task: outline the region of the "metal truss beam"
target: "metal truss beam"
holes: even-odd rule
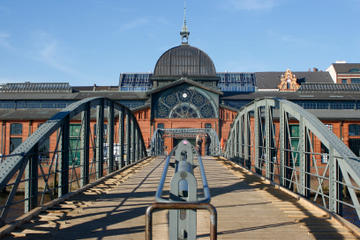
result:
[[[326,206],[324,195],[328,194],[329,204],[328,209],[333,212],[338,213],[343,201],[339,189],[343,188],[342,181],[349,191],[354,208],[360,217],[360,205],[356,193],[360,188],[360,159],[335,135],[316,117],[295,103],[280,99],[261,99],[248,104],[239,111],[228,136],[225,154],[228,158],[240,156],[243,160],[241,163],[248,168],[266,176],[269,180],[274,180],[274,171],[276,170],[277,182],[305,197],[310,197],[310,191],[311,187],[310,176],[315,176],[319,184],[316,190],[315,198],[320,194]],[[320,175],[317,165],[313,166],[315,173],[311,173],[311,158],[316,165],[316,157],[320,153],[314,153],[313,143],[310,139],[309,133],[314,136],[329,150],[328,157],[329,163]],[[293,122],[298,123],[299,133],[297,142],[293,140],[292,126]],[[278,132],[274,127],[273,119],[274,115],[278,120]],[[323,188],[324,181],[328,182],[329,189],[328,193]],[[277,138],[279,143],[274,145]],[[256,159],[251,159],[252,155]]]
[[[90,179],[91,164],[90,153],[90,144],[96,147],[93,154],[95,157],[96,178],[100,178],[103,174],[104,162],[104,145],[106,141],[104,138],[104,108],[107,107],[107,122],[108,126],[107,139],[108,149],[106,158],[108,162],[108,173],[114,171],[114,126],[116,121],[115,110],[119,112],[119,137],[118,142],[120,146],[119,167],[123,167],[130,162],[124,162],[124,136],[130,134],[128,123],[124,129],[124,117],[126,112],[127,123],[132,117],[133,133],[133,143],[132,147],[134,157],[132,163],[147,155],[144,142],[140,129],[136,120],[129,109],[124,106],[106,98],[98,97],[94,97],[81,100],[70,105],[53,116],[53,117],[43,124],[8,156],[3,157],[4,160],[0,163],[0,191],[8,186],[10,180],[15,178],[15,182],[10,184],[14,187],[7,198],[6,203],[3,207],[0,220],[4,222],[8,211],[13,203],[15,195],[21,179],[25,179],[25,211],[29,211],[38,205],[38,190],[40,178],[44,181],[44,190],[42,194],[52,193],[54,195],[57,191],[57,196],[52,197],[62,197],[73,189],[72,183],[76,183],[80,187],[89,183]],[[50,136],[57,132],[59,136],[57,140],[55,149],[49,155],[47,168],[43,168],[38,147],[51,137]],[[81,126],[78,138],[79,143],[75,147],[70,145],[71,140],[70,131],[70,121],[80,114]],[[96,108],[96,126],[95,133],[96,137],[95,144],[89,141],[92,139],[90,127],[90,112],[92,108]],[[79,163],[76,165],[72,155],[78,155]],[[49,176],[54,175],[54,180],[52,180],[50,185]],[[127,148],[130,147],[130,141],[127,137]],[[42,195],[40,203],[43,204],[44,195]],[[79,167],[80,171],[76,172],[75,167]],[[49,189],[51,184],[54,185],[53,189]],[[137,147],[137,155],[135,152],[135,144]],[[130,151],[125,152],[128,155]],[[70,167],[70,160],[72,163]]]

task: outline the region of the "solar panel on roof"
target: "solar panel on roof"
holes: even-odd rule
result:
[[[126,73],[120,75],[119,83],[120,91],[140,91],[138,92],[145,91],[151,89],[152,83],[149,77],[153,74],[147,73]]]
[[[220,79],[218,83],[218,86],[222,92],[254,92],[255,90],[255,73],[217,73],[217,75]]]

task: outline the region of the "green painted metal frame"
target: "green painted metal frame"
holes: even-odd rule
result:
[[[25,188],[24,199],[24,211],[27,212],[37,207],[38,203],[39,190],[38,181],[44,180],[45,187],[43,193],[50,192],[58,195],[53,197],[61,197],[72,191],[70,177],[76,181],[78,186],[82,187],[89,183],[91,164],[90,153],[91,137],[95,137],[90,135],[90,123],[91,109],[96,108],[96,123],[95,158],[91,161],[95,163],[96,173],[96,179],[102,178],[104,171],[104,165],[108,167],[106,174],[112,173],[116,168],[114,159],[114,125],[116,117],[118,117],[119,125],[118,139],[119,149],[119,160],[118,167],[123,168],[130,164],[138,161],[147,156],[146,150],[141,131],[137,123],[136,119],[128,108],[109,99],[98,97],[84,99],[72,104],[55,115],[45,123],[8,156],[3,156],[3,160],[0,164],[0,190],[7,188],[11,189],[8,195],[5,205],[1,206],[0,224],[4,224],[8,221],[7,217],[9,210],[13,204],[19,204],[13,200],[20,184],[24,183]],[[56,132],[58,132],[58,137],[51,164],[47,173],[45,173],[40,161],[38,146]],[[79,149],[70,149],[70,120],[80,114],[81,126],[79,135],[80,145]],[[80,177],[78,177],[74,167],[69,165],[71,151],[80,151]],[[107,131],[107,139],[104,138],[104,120],[105,108],[108,125]],[[50,189],[49,182],[49,175],[54,174],[54,189]],[[126,133],[126,143],[125,147],[127,151],[124,154],[124,137]],[[107,144],[107,155],[104,157],[104,145]],[[55,173],[50,173],[52,166],[55,166]],[[124,126],[124,117],[126,117],[126,129]],[[45,197],[41,196],[40,205]],[[126,153],[127,158],[125,162],[124,159]],[[133,150],[130,155],[130,148]],[[38,174],[41,169],[41,175]],[[56,161],[55,165],[52,161]]]
[[[263,175],[270,180],[274,182],[275,167],[278,171],[278,184],[293,190],[300,195],[309,198],[311,191],[315,192],[315,201],[319,195],[323,199],[324,207],[334,213],[340,213],[342,204],[350,204],[343,202],[341,189],[347,186],[351,199],[351,205],[360,217],[360,204],[355,192],[360,191],[360,159],[317,118],[295,103],[280,99],[261,99],[248,104],[239,111],[230,130],[224,155],[228,158],[240,163],[251,170]],[[315,156],[314,147],[310,138],[310,133],[318,138],[329,151],[329,161],[320,175]],[[292,146],[289,121],[297,121],[299,125],[299,141],[297,146]],[[315,177],[318,185],[317,189],[311,189],[310,182],[310,177]],[[325,180],[329,182],[328,196],[324,192],[323,185]],[[279,120],[279,128],[275,130],[274,117]],[[310,173],[310,166],[312,162],[316,173]],[[254,118],[254,125],[250,125],[250,118]],[[299,167],[294,163],[299,159]],[[274,145],[277,138],[279,144]],[[279,137],[274,136],[276,131]],[[250,165],[247,163],[255,163]]]

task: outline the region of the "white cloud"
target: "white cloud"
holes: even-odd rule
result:
[[[0,32],[0,46],[7,49],[11,49],[13,48],[10,43],[9,41],[10,37],[10,34],[9,34],[5,32]]]
[[[126,31],[134,29],[145,25],[149,23],[150,22],[149,19],[145,18],[138,18],[123,24],[120,26],[120,30],[122,31]]]
[[[73,74],[75,73],[75,71],[69,67],[63,64],[59,58],[60,58],[58,51],[57,43],[54,39],[52,41],[45,43],[43,47],[39,52],[40,60],[49,65],[61,71],[66,73]]]
[[[71,62],[64,54],[65,50],[59,46],[59,41],[46,32],[40,31],[35,33],[35,40],[37,44],[33,51],[33,56],[32,58],[62,72],[70,75],[77,78],[86,79],[87,77],[75,69],[67,63]]]
[[[276,4],[275,0],[228,0],[228,7],[232,9],[239,10],[248,10],[246,11],[259,10],[272,9]]]

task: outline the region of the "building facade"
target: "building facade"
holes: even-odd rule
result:
[[[292,72],[289,68],[284,72],[216,72],[215,65],[211,58],[203,51],[188,44],[188,33],[186,28],[182,33],[182,43],[178,46],[171,48],[161,55],[155,65],[153,73],[134,73],[120,74],[118,86],[72,86],[68,83],[8,83],[0,86],[0,107],[1,135],[0,150],[2,155],[9,154],[44,122],[63,108],[74,102],[89,97],[100,96],[109,98],[130,108],[138,120],[146,145],[149,146],[152,135],[157,128],[211,128],[215,130],[221,142],[226,144],[227,137],[233,121],[239,109],[254,100],[269,97],[286,99],[296,103],[313,113],[322,121],[359,156],[360,148],[360,64],[334,63],[326,72],[317,71]],[[71,126],[71,133],[75,144],[78,139],[76,134],[79,129],[79,124],[75,119]],[[51,136],[43,146],[44,150],[51,150],[56,140],[56,136]],[[165,147],[170,150],[180,139],[174,138],[165,139]]]

